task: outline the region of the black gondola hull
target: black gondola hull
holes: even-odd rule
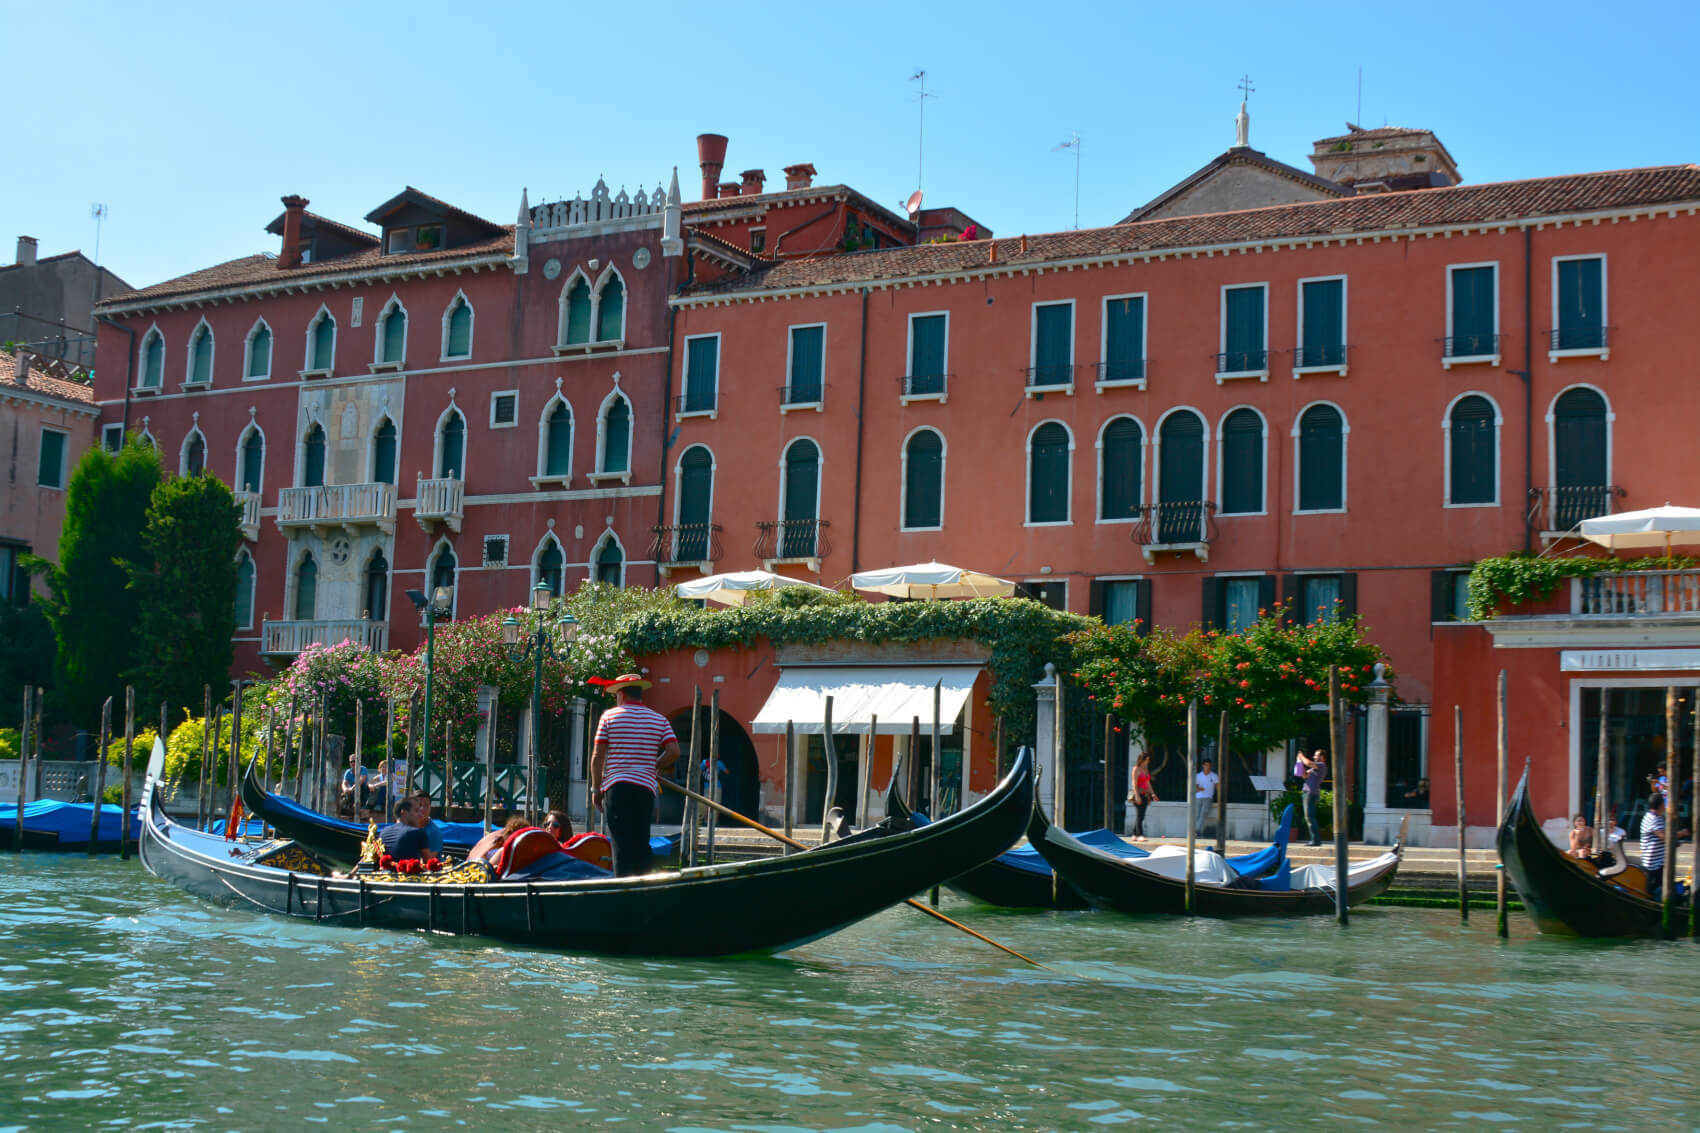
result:
[[[451,885],[361,882],[357,879],[316,877],[219,858],[220,843],[171,823],[143,798],[142,860],[151,872],[203,897],[236,907],[348,925],[361,924],[468,934],[575,952],[669,956],[712,956],[781,951],[827,935],[999,854],[1019,838],[1033,804],[1031,761],[1023,759],[990,796],[953,818],[906,833],[835,843],[804,854],[630,878]]]

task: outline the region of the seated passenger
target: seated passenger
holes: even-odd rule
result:
[[[489,831],[476,842],[468,853],[468,860],[482,860],[493,862],[503,845],[511,834],[527,825],[523,817],[519,815],[511,815],[502,826]]]
[[[397,821],[380,829],[378,834],[386,854],[397,860],[422,859],[430,856],[430,845],[424,825],[429,815],[415,806],[415,800],[402,798],[397,804]]]
[[[1583,814],[1576,814],[1573,819],[1573,823],[1569,833],[1569,855],[1575,858],[1584,860],[1592,857],[1594,832]]]
[[[574,837],[573,828],[570,818],[562,811],[558,810],[550,810],[542,824],[542,828],[548,831],[560,842],[564,844]]]

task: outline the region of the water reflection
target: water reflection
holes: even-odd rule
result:
[[[1590,943],[1539,938],[1520,920],[1509,945],[1497,943],[1486,920],[1465,929],[1444,911],[1364,909],[1344,932],[1328,921],[1229,923],[1133,919],[1090,913],[1015,915],[958,904],[951,912],[1063,972],[1034,971],[904,909],[894,910],[783,957],[723,962],[588,958],[494,947],[479,940],[317,926],[206,906],[145,875],[136,864],[8,854],[0,859],[0,1072],[9,1099],[0,1122],[19,1127],[134,1125],[296,1128],[304,1122],[408,1127],[586,1128],[604,1124],[681,1131],[1085,1129],[1123,1125],[1437,1128],[1511,1124],[1603,1128],[1679,1124],[1697,1100],[1686,1069],[1697,1040],[1691,970],[1700,953],[1686,942]]]

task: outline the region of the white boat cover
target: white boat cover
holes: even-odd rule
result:
[[[1331,865],[1308,865],[1291,870],[1291,889],[1296,890],[1317,889],[1334,890],[1337,869]],[[1350,864],[1348,868],[1348,888],[1388,866],[1397,856],[1390,852],[1365,861]]]
[[[1185,880],[1187,856],[1184,846],[1162,845],[1153,849],[1147,857],[1133,859],[1120,857],[1076,838],[1052,825],[1047,832],[1047,837],[1082,852],[1112,861],[1121,866],[1176,880]],[[1225,859],[1212,850],[1199,847],[1194,850],[1194,880],[1197,885],[1224,886],[1237,879],[1238,873]]]
[[[919,717],[924,732],[930,732],[934,714],[934,688],[940,688],[939,720],[941,733],[950,735],[980,671],[978,665],[865,667],[833,666],[787,668],[752,723],[752,733],[783,734],[789,721],[800,734],[822,733],[826,697],[833,697],[833,734],[866,734],[871,718],[877,717],[879,735],[909,735],[913,718]]]

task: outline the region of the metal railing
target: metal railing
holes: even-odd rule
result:
[[[756,523],[758,536],[754,546],[755,557],[765,562],[814,559],[823,557],[830,553],[830,544],[826,536],[829,521],[814,519],[795,519]]]
[[[791,406],[820,404],[823,400],[823,385],[817,383],[812,385],[796,385],[788,384],[780,388],[783,405]]]
[[[1146,376],[1146,358],[1131,358],[1097,362],[1097,380],[1105,383],[1143,380]]]
[[[674,400],[675,412],[682,414],[689,413],[713,413],[717,407],[717,392],[714,386],[705,387],[698,385],[687,389],[685,393],[676,396]]]
[[[1220,374],[1261,372],[1267,370],[1269,350],[1265,349],[1220,352],[1216,356],[1216,372]]]
[[[1143,507],[1140,522],[1134,526],[1133,541],[1143,546],[1166,546],[1170,545],[1208,543],[1212,541],[1214,532],[1213,512],[1216,505],[1209,501],[1167,501]]]
[[[1292,349],[1294,368],[1345,366],[1348,347],[1344,343],[1322,345],[1305,345]]]
[[[471,752],[469,748],[465,759],[454,759],[452,792],[447,799],[447,806],[482,810],[485,800],[485,780],[486,766],[481,757]],[[494,765],[492,804],[496,810],[514,811],[528,806],[526,765],[516,763],[498,763]],[[445,780],[448,773],[447,761],[440,759],[425,761],[416,771],[413,778],[413,790],[428,792],[435,804],[443,807]]]
[[[382,526],[393,523],[395,512],[395,494],[393,485],[378,483],[353,484],[286,488],[279,493],[277,521],[280,527],[349,524],[373,524]]]
[[[1603,573],[1571,579],[1571,612],[1575,615],[1615,615],[1700,614],[1700,570],[1648,570]]]
[[[333,646],[349,640],[373,653],[387,650],[388,622],[363,619],[328,620],[268,621],[263,622],[261,652],[268,655],[291,656],[304,652],[310,645]]]
[[[651,526],[653,537],[649,553],[658,564],[674,564],[714,562],[722,558],[722,548],[719,536],[722,530],[721,525],[710,523],[695,523]]]
[[[1075,364],[1050,364],[1027,367],[1025,372],[1027,388],[1065,387],[1072,384],[1074,379]]]
[[[949,375],[945,373],[935,374],[909,374],[899,378],[902,396],[910,397],[921,396],[942,396],[947,394]]]
[[[1611,514],[1614,510],[1613,501],[1627,494],[1623,488],[1613,485],[1571,485],[1532,489],[1527,521],[1538,530],[1553,532],[1571,531],[1584,519]]]
[[[456,477],[432,479],[418,479],[416,483],[415,516],[419,521],[441,520],[457,526],[463,515],[464,482]]]
[[[1446,337],[1441,340],[1443,347],[1443,357],[1448,359],[1493,356],[1500,353],[1501,334],[1475,334]]]
[[[1608,344],[1608,327],[1594,327],[1564,328],[1553,329],[1549,332],[1550,340],[1549,349],[1555,351],[1605,349]]]

